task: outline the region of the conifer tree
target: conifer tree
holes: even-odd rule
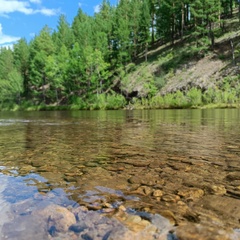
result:
[[[40,98],[45,104],[46,102],[46,93],[48,90],[50,86],[46,75],[45,67],[49,56],[55,53],[55,47],[52,38],[51,33],[51,29],[47,26],[45,26],[41,31],[39,35],[35,37],[31,43],[30,48],[30,71],[29,75],[30,81],[30,85],[31,93],[32,97]]]
[[[60,48],[64,45],[69,49],[71,49],[74,42],[74,36],[71,28],[67,21],[65,16],[64,15],[60,15],[57,28],[57,32],[56,30],[53,35],[54,44],[55,44],[57,49],[60,50]]]
[[[121,64],[126,65],[131,59],[131,50],[130,44],[131,44],[129,40],[131,33],[130,24],[129,19],[130,21],[130,14],[132,14],[130,11],[129,4],[130,6],[130,0],[121,0],[118,5],[118,6],[116,10],[116,15],[115,36],[115,49],[117,53],[117,60],[119,64]]]
[[[14,58],[13,53],[11,49],[3,48],[1,48],[0,51],[0,101],[2,102],[6,100],[12,101],[13,100],[20,101],[20,95],[23,91],[23,80],[21,76],[21,74],[17,69],[14,64]]]
[[[28,43],[27,43],[26,39],[20,39],[14,46],[14,62],[17,70],[21,73],[23,80],[24,92],[24,96],[28,97],[29,85],[29,72],[30,62],[29,55],[30,55]]]
[[[139,42],[141,45],[141,51],[144,51],[145,53],[145,61],[147,61],[148,49],[148,48],[150,41],[150,30],[149,32],[150,27],[150,23],[151,19],[149,6],[148,1],[149,0],[143,0],[142,3],[141,10],[140,27],[139,38]]]

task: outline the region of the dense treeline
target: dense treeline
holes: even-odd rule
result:
[[[66,105],[75,104],[84,107],[86,103],[93,104],[100,99],[111,102],[112,106],[122,107],[125,103],[125,98],[120,94],[111,90],[115,79],[120,78],[127,64],[135,61],[141,56],[148,61],[148,50],[156,44],[173,43],[177,40],[181,40],[186,36],[192,37],[198,47],[214,45],[216,29],[225,29],[224,20],[233,14],[233,8],[239,7],[240,1],[226,0],[120,0],[117,6],[111,6],[107,0],[103,0],[100,11],[93,16],[88,16],[80,8],[71,25],[67,22],[65,16],[60,16],[57,29],[53,31],[46,25],[29,43],[24,39],[19,40],[12,49],[0,48],[0,102],[14,102],[20,104],[28,103],[34,105],[45,104]]]

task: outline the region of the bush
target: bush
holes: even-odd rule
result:
[[[187,93],[187,95],[186,95],[188,98],[191,106],[198,106],[202,104],[202,94],[201,90],[200,90],[196,88],[191,88]]]
[[[203,102],[207,104],[214,103],[216,95],[216,90],[212,89],[214,88],[209,88],[203,95]]]
[[[183,94],[184,93],[178,90],[175,94],[174,92],[174,105],[177,107],[184,108],[190,105],[189,104],[189,103],[186,96]]]
[[[149,104],[150,108],[156,108],[154,109],[163,108],[164,106],[164,98],[161,96],[160,95],[152,97],[149,101]]]
[[[114,93],[110,94],[101,94],[92,96],[90,100],[89,98],[88,104],[88,108],[91,110],[100,110],[115,109],[119,109],[123,108],[126,104],[126,100],[125,100],[124,96],[123,96],[119,94]]]
[[[71,97],[70,100],[71,105],[70,103],[70,109],[73,110],[86,109],[86,104],[81,97],[77,96],[75,96],[75,95]]]
[[[167,108],[174,107],[175,104],[174,99],[174,95],[170,93],[168,95],[167,93],[164,97],[164,107]]]
[[[118,109],[123,108],[126,104],[126,99],[122,95],[114,93],[115,94],[110,94],[106,95],[107,107],[107,109]]]

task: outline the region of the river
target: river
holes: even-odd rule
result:
[[[123,206],[130,211],[146,212],[152,214],[159,214],[167,218],[175,227],[187,223],[209,225],[214,224],[221,227],[235,229],[239,228],[240,208],[240,109],[220,109],[198,110],[145,110],[123,111],[70,111],[36,112],[0,112],[0,213],[1,217],[0,229],[5,226],[5,232],[1,237],[6,240],[6,226],[20,213],[25,216],[32,213],[29,206],[27,211],[24,202],[32,207],[50,202],[60,206],[75,208],[81,206],[89,210],[100,212],[109,208],[116,209]],[[8,239],[21,239],[15,236],[8,235]],[[29,234],[34,234],[32,229]]]

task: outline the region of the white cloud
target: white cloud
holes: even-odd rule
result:
[[[0,0],[0,15],[5,16],[7,16],[7,14],[15,12],[20,12],[27,15],[33,14],[40,13],[47,16],[51,16],[56,15],[59,11],[60,10],[54,9],[46,9],[48,8],[35,9],[31,8],[30,3],[41,3],[41,0],[29,0],[29,2],[25,1],[15,0]]]
[[[79,1],[78,6],[81,8],[83,4],[80,2]]]
[[[16,11],[21,12],[25,14],[31,14],[33,13],[33,9],[30,8],[28,2],[24,2],[15,0],[0,0],[0,14],[6,14],[11,13]]]
[[[41,4],[41,0],[28,0],[32,3],[39,4]]]
[[[9,36],[4,34],[2,30],[2,26],[0,22],[0,45],[3,46],[9,46],[13,44],[11,43],[13,43],[20,39],[20,37]]]
[[[40,13],[46,16],[52,16],[56,15],[61,11],[58,9],[51,9],[43,8],[39,10],[35,10],[35,13]]]
[[[96,5],[95,7],[94,5],[94,12],[96,13],[100,12],[100,8],[101,6],[100,5]]]

